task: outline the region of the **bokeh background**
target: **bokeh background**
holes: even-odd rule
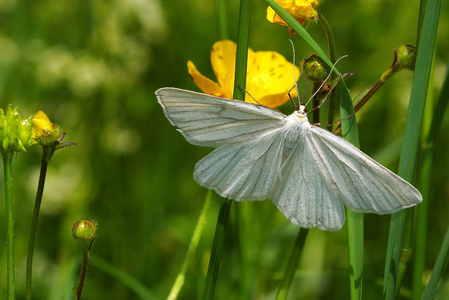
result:
[[[143,299],[136,291],[141,285],[157,299],[165,298],[181,266],[207,191],[192,179],[194,164],[211,150],[189,145],[166,119],[154,95],[156,89],[167,86],[197,90],[187,73],[186,61],[191,59],[203,74],[213,78],[209,55],[212,44],[219,39],[216,1],[140,0],[53,1],[1,0],[0,8],[0,107],[18,106],[23,118],[42,110],[67,132],[65,140],[80,144],[57,152],[50,163],[39,223],[34,266],[34,299],[72,299],[71,287],[76,284],[81,258],[80,244],[69,235],[72,224],[80,219],[88,218],[98,222],[98,237],[93,247],[93,256],[83,294],[83,299]],[[353,95],[374,83],[393,61],[393,50],[404,44],[415,44],[419,1],[360,0],[323,1],[319,10],[329,20],[334,32],[339,56],[349,55],[339,63],[339,71],[358,73],[346,81]],[[269,201],[234,204],[215,299],[241,299],[240,288],[247,283],[251,288],[250,299],[273,299],[281,278],[298,229],[284,218]],[[391,79],[357,115],[362,150],[393,171],[397,168],[413,73],[405,69]],[[347,299],[349,295],[347,256],[346,225],[340,232],[332,233],[311,229],[289,299]],[[30,223],[39,172],[41,149],[35,145],[30,151],[16,155],[13,165],[16,218],[16,272],[17,300],[24,297],[26,253]],[[429,228],[427,269],[431,269],[448,223],[448,121],[446,117],[435,147],[435,159]],[[379,299],[381,295],[389,216],[366,215],[364,299]],[[255,51],[277,51],[291,61],[292,51],[286,27],[269,23],[265,20],[266,6],[265,1],[253,1],[250,46]],[[201,297],[219,206],[222,200],[214,196],[200,244],[179,299],[197,299]],[[444,76],[449,50],[449,11],[447,2],[443,1],[437,43],[432,93],[437,96]],[[239,0],[230,0],[227,5],[229,39],[236,40]],[[6,271],[5,247],[0,247],[0,295],[6,295],[5,277]],[[296,35],[293,39],[298,61],[313,53]],[[325,50],[325,36],[319,24],[309,24],[308,31]],[[249,235],[240,240],[235,235],[241,226]],[[247,255],[246,269],[241,269],[241,250]],[[406,274],[403,296],[407,296],[410,276]],[[4,224],[4,204],[0,203],[0,224]],[[250,282],[241,283],[241,272],[246,272]],[[0,245],[5,245],[5,233],[0,229]],[[281,110],[288,112],[293,109],[288,102]],[[237,213],[243,216],[242,224],[236,222]]]

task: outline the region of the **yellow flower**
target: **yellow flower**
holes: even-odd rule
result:
[[[317,19],[318,13],[314,8],[319,4],[320,0],[277,0],[275,1],[299,22],[299,23],[303,25],[308,22]],[[267,12],[267,20],[272,23],[277,23],[285,26],[289,25],[270,7],[268,7]]]
[[[47,116],[43,111],[38,111],[32,118],[33,125],[32,134],[32,138],[40,144],[40,145],[45,146],[59,141],[58,139],[60,135],[60,129],[59,125],[52,123]]]
[[[247,94],[244,101],[254,103],[258,103],[271,108],[277,107],[289,100],[288,92],[295,84],[295,78],[299,79],[299,69],[286,60],[283,56],[276,52],[272,51],[261,51],[255,52],[248,48],[247,82],[246,89],[249,94],[257,100],[256,102]],[[205,93],[216,96],[230,99],[233,97],[236,51],[236,44],[228,40],[216,42],[213,46],[211,53],[211,63],[218,82],[217,83],[202,75],[190,60],[187,64],[189,73],[196,85]],[[294,88],[290,93],[292,97],[296,97],[296,91]],[[295,77],[293,74],[294,69]]]

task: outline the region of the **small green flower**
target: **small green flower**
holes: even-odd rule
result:
[[[6,113],[0,108],[0,140],[2,148],[2,151],[6,152],[9,151],[25,151],[31,146],[36,143],[32,138],[32,130],[33,126],[32,124],[31,117],[23,120],[18,112],[17,108],[16,106],[13,110],[10,105],[6,111]]]
[[[318,55],[314,54],[308,58],[304,60],[303,65],[303,70],[305,74],[311,81],[320,83],[326,80],[327,77],[330,71],[328,67],[324,62]]]
[[[75,223],[72,227],[71,233],[73,238],[77,239],[88,240],[94,239],[96,235],[97,225],[97,224],[91,220],[85,219],[86,220],[81,220]]]

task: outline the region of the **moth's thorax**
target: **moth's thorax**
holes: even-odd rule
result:
[[[302,106],[301,105],[302,110],[301,108],[299,111],[296,111],[296,110],[286,118],[287,126],[289,127],[293,127],[297,126],[302,127],[310,127],[310,124],[307,117],[307,114],[305,113]]]

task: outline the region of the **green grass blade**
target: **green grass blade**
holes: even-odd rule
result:
[[[416,157],[419,146],[419,139],[424,111],[435,43],[441,3],[439,0],[428,0],[424,8],[422,27],[419,38],[420,42],[418,46],[415,70],[408,114],[404,136],[404,141],[402,147],[398,173],[401,177],[410,182],[413,180],[413,173],[416,162]],[[400,286],[395,287],[397,276],[398,265],[400,257],[407,210],[402,210],[392,216],[388,242],[384,276],[384,293],[385,299],[394,299],[395,295],[395,290],[400,288]]]
[[[221,40],[224,40],[229,39],[228,24],[228,19],[226,11],[227,0],[217,0],[217,16],[219,36]]]
[[[175,300],[178,296],[181,289],[184,283],[186,273],[193,260],[198,244],[202,235],[203,231],[210,205],[213,192],[212,190],[208,190],[203,206],[201,213],[199,217],[193,234],[191,239],[187,253],[180,271],[177,276],[173,285],[167,298],[169,300]]]
[[[449,99],[449,59],[446,68],[446,73],[442,88],[434,108],[432,110],[428,117],[431,121],[430,128],[427,132],[427,135],[423,147],[420,181],[420,190],[423,195],[424,201],[417,209],[417,230],[413,277],[413,299],[416,300],[421,299],[423,288],[422,279],[425,266],[425,253],[427,242],[427,228],[429,205],[431,186],[431,177],[434,143],[441,125],[443,118]]]
[[[240,5],[237,41],[236,62],[234,88],[234,99],[243,100],[245,99],[245,92],[241,87],[245,88],[246,84],[247,62],[249,31],[249,27],[251,0],[241,0]],[[231,200],[225,200],[221,206],[216,228],[206,280],[203,295],[203,299],[213,299],[214,297],[215,286],[218,274],[223,246],[224,238],[229,220],[229,215],[232,202]]]
[[[364,241],[363,230],[363,214],[353,212],[348,209],[346,209],[348,232],[348,254],[350,274],[350,288],[351,300],[362,299],[362,284],[363,262],[363,245]],[[354,115],[353,117],[342,120],[342,134],[345,139],[353,144],[357,147],[359,147],[359,139],[356,121]],[[344,81],[342,80],[340,108],[342,118],[354,114],[354,109],[351,97],[348,89],[346,86]]]
[[[428,142],[432,143],[434,142],[439,131],[442,123],[444,114],[448,104],[449,98],[449,59],[446,68],[446,73],[444,81],[438,98],[435,107],[433,115],[432,122],[428,138]]]
[[[247,67],[248,48],[249,40],[249,26],[250,14],[251,0],[241,0],[237,40],[236,61],[235,75],[234,88],[234,99],[240,100],[244,100],[245,98],[246,79]]]
[[[140,299],[153,300],[158,299],[154,294],[141,283],[139,281],[122,270],[116,267],[108,262],[97,256],[92,255],[90,261],[91,266],[93,266],[101,270],[132,290],[138,295]]]
[[[441,247],[431,276],[428,284],[426,288],[422,300],[430,300],[434,299],[437,290],[438,284],[443,274],[448,262],[449,258],[449,228],[447,229],[443,243]]]
[[[298,265],[307,235],[309,230],[304,228],[300,228],[295,242],[292,249],[286,269],[285,273],[275,299],[278,300],[283,300],[287,299],[288,293]]]
[[[212,246],[210,259],[204,288],[203,297],[204,300],[214,298],[215,286],[217,280],[221,259],[223,247],[224,239],[227,228],[229,221],[229,216],[231,205],[233,201],[225,199],[221,205],[216,227],[213,244]]]

